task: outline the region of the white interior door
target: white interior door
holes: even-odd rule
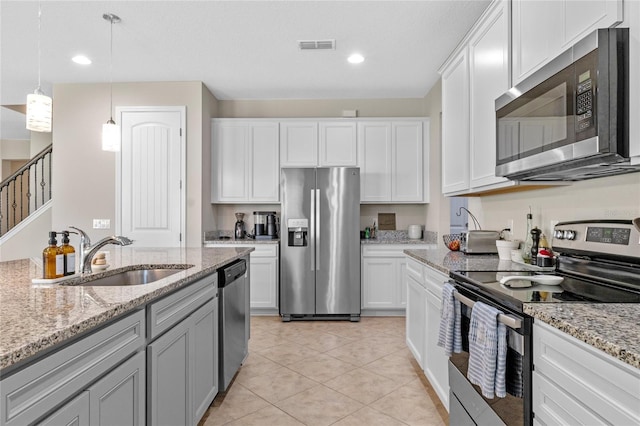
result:
[[[119,199],[121,220],[118,227],[121,234],[134,240],[134,245],[140,247],[179,247],[183,245],[182,238],[184,231],[184,197],[182,189],[185,159],[183,133],[185,114],[184,107],[139,107],[135,108],[120,108],[119,112],[122,129],[122,147],[120,159],[120,184]]]

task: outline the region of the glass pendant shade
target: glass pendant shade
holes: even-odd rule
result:
[[[120,151],[120,143],[121,145],[120,136],[120,126],[115,123],[111,118],[107,123],[103,124],[102,129],[102,150],[115,152]]]
[[[52,99],[46,95],[38,88],[34,93],[27,96],[26,121],[26,129],[39,132],[51,132],[52,122]]]

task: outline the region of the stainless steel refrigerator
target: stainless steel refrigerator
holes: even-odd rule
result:
[[[281,225],[280,311],[283,321],[295,319],[348,319],[359,322],[361,301],[360,266],[360,175],[359,168],[347,167],[325,168],[282,168],[281,173],[281,194],[282,198]]]

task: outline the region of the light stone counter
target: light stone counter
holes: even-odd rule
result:
[[[525,313],[554,327],[622,361],[640,369],[640,319],[638,315],[640,304],[628,304],[572,303],[568,302],[555,304],[529,303],[524,305]]]
[[[524,303],[523,308],[525,313],[581,340],[635,367],[640,367],[640,304],[603,304],[593,303],[559,302],[557,303]],[[512,271],[531,270],[532,266],[527,266],[506,260],[501,262],[496,255],[466,255],[460,252],[452,252],[442,246],[436,249],[416,250],[404,250],[405,254],[425,264],[446,274],[452,271],[472,270],[477,271]]]
[[[188,264],[193,266],[168,277],[149,284],[133,286],[100,287],[69,285],[55,285],[41,286],[32,284],[31,278],[42,278],[42,264],[38,260],[28,259],[0,262],[0,370],[13,366],[27,359],[124,314],[142,308],[149,302],[167,294],[193,281],[210,274],[231,261],[249,254],[254,248],[161,248],[107,247],[110,267],[107,271],[90,275],[95,276],[107,275],[116,268],[125,268],[132,265],[152,265],[157,268],[165,265]],[[79,283],[83,278],[72,278],[69,283]]]

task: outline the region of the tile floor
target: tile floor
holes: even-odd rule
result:
[[[405,344],[405,317],[363,317],[359,323],[344,321],[305,321],[284,323],[277,317],[252,317],[248,358],[226,394],[219,394],[201,421],[199,426],[236,425],[286,426],[291,425],[385,426],[404,425],[448,425],[448,415]]]

